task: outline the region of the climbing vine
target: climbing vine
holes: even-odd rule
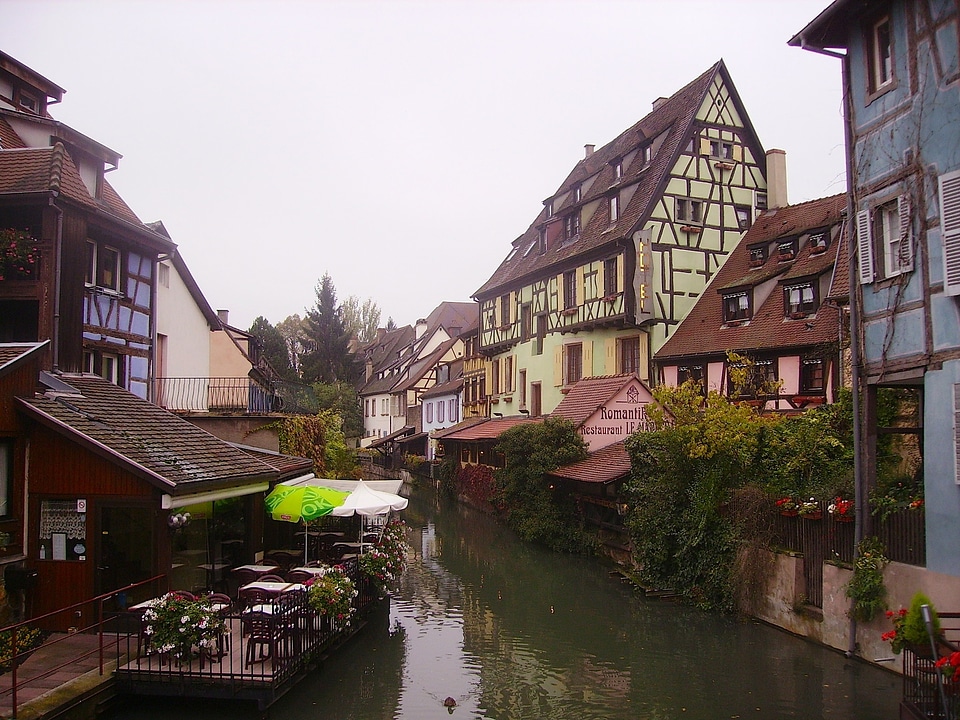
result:
[[[359,478],[359,469],[353,453],[346,445],[342,429],[342,420],[336,412],[323,410],[315,415],[296,415],[284,417],[272,424],[278,433],[280,451],[285,454],[308,458],[314,461],[314,473],[320,477],[345,478]]]

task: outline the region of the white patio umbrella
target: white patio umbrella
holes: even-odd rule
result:
[[[407,507],[408,500],[401,496],[372,489],[360,479],[355,488],[347,497],[342,504],[334,509],[330,514],[336,516],[345,516],[360,515],[365,517],[388,514],[392,511],[400,511]],[[360,542],[360,551],[363,552],[363,521],[361,521]]]

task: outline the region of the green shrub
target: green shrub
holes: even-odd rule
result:
[[[930,642],[922,612],[921,607],[927,604],[930,608],[933,633],[935,637],[939,637],[942,631],[939,618],[935,608],[926,595],[918,592],[912,598],[910,607],[904,620],[903,631],[904,641],[926,649]]]
[[[885,608],[886,588],[884,582],[883,571],[889,560],[884,555],[885,549],[876,536],[863,539],[858,546],[853,575],[846,589],[846,594],[853,602],[850,614],[858,621],[867,622]]]
[[[18,656],[41,645],[45,636],[42,630],[35,628],[21,627],[16,630],[17,650]],[[13,666],[13,630],[0,632],[0,671],[9,671]]]

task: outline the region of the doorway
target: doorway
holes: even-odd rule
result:
[[[156,574],[154,556],[156,545],[154,534],[153,507],[102,504],[98,510],[97,560],[94,591],[97,596],[149,578]],[[118,596],[117,609],[122,609],[151,596],[151,589],[146,587],[134,593],[135,597]]]

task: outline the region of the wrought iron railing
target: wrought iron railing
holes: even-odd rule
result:
[[[264,414],[281,412],[291,414],[314,414],[320,409],[312,387],[295,383],[278,381],[265,384],[248,377],[180,377],[176,378],[155,378],[154,383],[154,403],[174,412],[196,412]]]
[[[921,720],[958,720],[960,716],[960,683],[948,682],[936,665],[937,658],[956,651],[960,640],[960,613],[939,612],[943,638],[936,646],[937,653],[934,657],[933,648],[908,646],[903,649],[903,689],[900,717]]]

